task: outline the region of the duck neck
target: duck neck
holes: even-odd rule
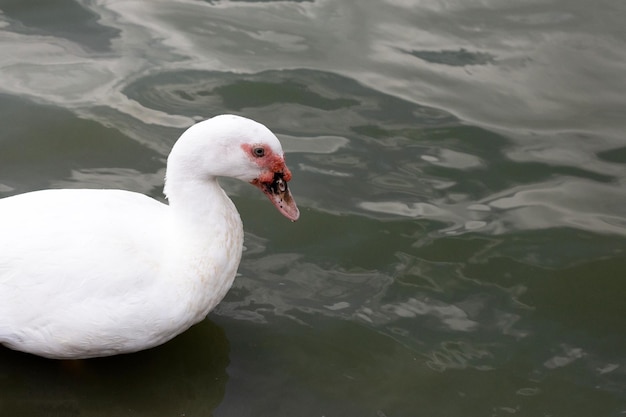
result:
[[[194,298],[188,302],[187,309],[193,312],[193,321],[204,317],[223,298],[233,282],[242,255],[243,239],[243,226],[239,215],[234,205],[214,178],[202,182],[190,180],[179,182],[170,178],[167,183],[166,190],[169,201],[169,211],[171,218],[170,260],[172,270],[177,272],[170,277],[189,294],[194,294]]]
[[[214,241],[225,233],[239,232],[242,228],[240,217],[233,203],[220,186],[216,178],[212,177],[204,180],[185,179],[181,181],[174,178],[168,178],[165,189],[175,226],[185,237],[194,239]]]

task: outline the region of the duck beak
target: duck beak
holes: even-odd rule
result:
[[[258,179],[253,180],[251,183],[257,187],[269,198],[273,205],[277,208],[279,212],[292,221],[296,221],[299,217],[299,210],[288,188],[287,182],[283,177],[283,173],[275,172],[272,179],[269,181],[264,182]]]

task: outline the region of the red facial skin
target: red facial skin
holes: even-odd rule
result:
[[[263,173],[256,180],[263,183],[269,183],[273,181],[275,173],[282,173],[283,179],[287,182],[291,180],[291,171],[286,167],[284,157],[274,153],[267,145],[258,145],[242,144],[241,146],[245,153],[250,156],[250,158],[256,162],[259,167],[264,168]],[[264,150],[264,156],[255,156],[254,149],[261,148]]]
[[[268,146],[243,144],[241,146],[244,151],[262,170],[260,176],[250,182],[263,192],[283,215],[292,221],[296,221],[299,217],[299,210],[288,189],[287,183],[291,178],[291,171],[286,167],[284,157],[273,152]]]

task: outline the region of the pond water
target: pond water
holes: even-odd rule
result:
[[[515,2],[484,0],[134,1],[0,0],[0,198],[42,188],[125,188],[161,199],[165,160],[172,144],[184,129],[198,120],[222,113],[242,114],[266,124],[282,140],[294,178],[290,186],[302,212],[300,221],[290,224],[253,187],[230,180],[222,181],[243,216],[247,245],[235,284],[223,302],[200,324],[164,346],[136,354],[75,362],[47,360],[0,348],[0,415],[15,416],[613,416],[626,415],[626,34],[626,3],[619,0],[526,0]]]

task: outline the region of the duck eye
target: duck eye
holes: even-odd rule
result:
[[[252,149],[252,152],[255,157],[263,157],[265,154],[265,149],[262,147],[256,147]]]

